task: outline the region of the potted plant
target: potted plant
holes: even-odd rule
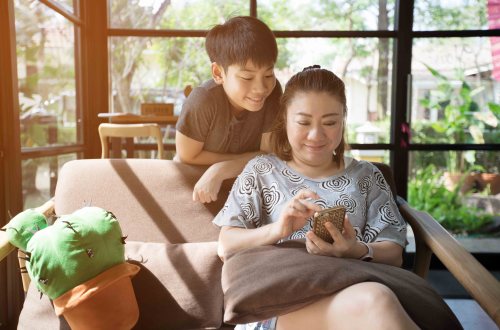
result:
[[[427,108],[436,110],[438,114],[438,120],[431,123],[432,130],[445,138],[447,143],[458,144],[470,143],[481,144],[485,142],[483,132],[486,126],[494,128],[498,126],[499,105],[492,103],[488,103],[488,109],[482,109],[473,98],[484,90],[483,85],[473,89],[466,81],[463,73],[459,73],[458,79],[459,85],[426,64],[427,69],[438,81],[438,86],[429,96],[420,100],[420,104]],[[459,185],[462,193],[475,189],[482,190],[487,184],[491,184],[491,191],[498,191],[499,178],[497,173],[489,173],[483,176],[484,168],[475,164],[475,151],[460,151],[450,152],[446,160],[445,184],[450,190]]]
[[[439,170],[432,164],[425,168],[417,170],[413,179],[409,181],[408,190],[408,200],[409,204],[418,209],[429,213],[450,232],[454,234],[465,235],[480,233],[485,226],[492,222],[493,216],[477,208],[464,204],[462,195],[459,191],[458,185],[451,190],[444,185],[443,178],[443,171]]]

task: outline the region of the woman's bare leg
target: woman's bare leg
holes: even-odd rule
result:
[[[382,329],[386,330],[395,329],[418,329],[417,325],[412,321],[401,305],[393,292],[387,287],[381,284],[373,282],[366,282],[353,285],[331,296],[322,299],[297,311],[278,317],[277,330],[312,329],[320,330],[357,329]]]

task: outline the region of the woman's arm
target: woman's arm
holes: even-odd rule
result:
[[[327,223],[324,225],[334,239],[334,243],[325,242],[311,231],[306,234],[306,246],[308,251],[313,254],[325,255],[346,258],[359,259],[368,252],[368,248],[356,239],[356,234],[354,229],[346,216],[344,220],[344,229],[342,233],[331,223]],[[402,248],[399,244],[389,241],[368,243],[373,250],[373,257],[372,262],[382,263],[400,267],[402,263]]]
[[[399,244],[389,241],[380,241],[382,242],[367,243],[372,247],[373,251],[373,257],[372,262],[382,263],[392,265],[397,267],[401,267],[403,261],[402,257],[403,249]]]
[[[320,198],[316,193],[305,189],[298,192],[294,198],[285,204],[277,221],[267,225],[256,228],[248,229],[230,226],[226,226],[222,227],[219,237],[218,253],[222,260],[229,254],[252,247],[273,244],[290,235],[295,231],[303,227],[309,218],[317,211],[321,210],[321,207],[307,199],[314,198]]]
[[[219,235],[218,246],[218,254],[221,259],[224,260],[226,255],[252,247],[273,244],[277,242],[280,238],[272,226],[276,224],[270,224],[253,229],[248,229],[237,227],[226,226],[222,227]]]

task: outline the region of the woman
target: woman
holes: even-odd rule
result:
[[[224,207],[213,221],[222,228],[219,239],[219,254],[223,259],[225,255],[252,247],[271,244],[290,239],[305,238],[307,251],[312,254],[358,259],[398,266],[402,264],[402,253],[406,240],[406,225],[395,204],[390,189],[379,170],[370,163],[345,157],[345,123],[347,111],[344,83],[333,73],[314,65],[293,76],[287,84],[281,102],[278,125],[271,138],[274,155],[260,156],[249,162],[237,180]],[[237,326],[238,329],[308,329],[313,323],[315,329],[414,329],[418,328],[403,309],[394,293],[387,287],[378,283],[367,282],[356,284],[294,312],[261,322]],[[334,240],[331,244],[322,240],[311,231],[312,216],[321,209],[343,204],[347,210],[342,233],[333,226],[326,226]]]

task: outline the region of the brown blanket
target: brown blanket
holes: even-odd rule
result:
[[[423,329],[462,329],[460,323],[445,302],[430,286],[426,281],[409,271],[391,266],[348,259],[312,255],[307,252],[303,241],[292,241],[277,245],[257,247],[239,252],[231,256],[225,261],[222,271],[222,284],[225,308],[224,321],[233,324],[238,324],[259,321],[291,312],[356,283],[371,281],[383,284],[392,289],[411,318]]]

